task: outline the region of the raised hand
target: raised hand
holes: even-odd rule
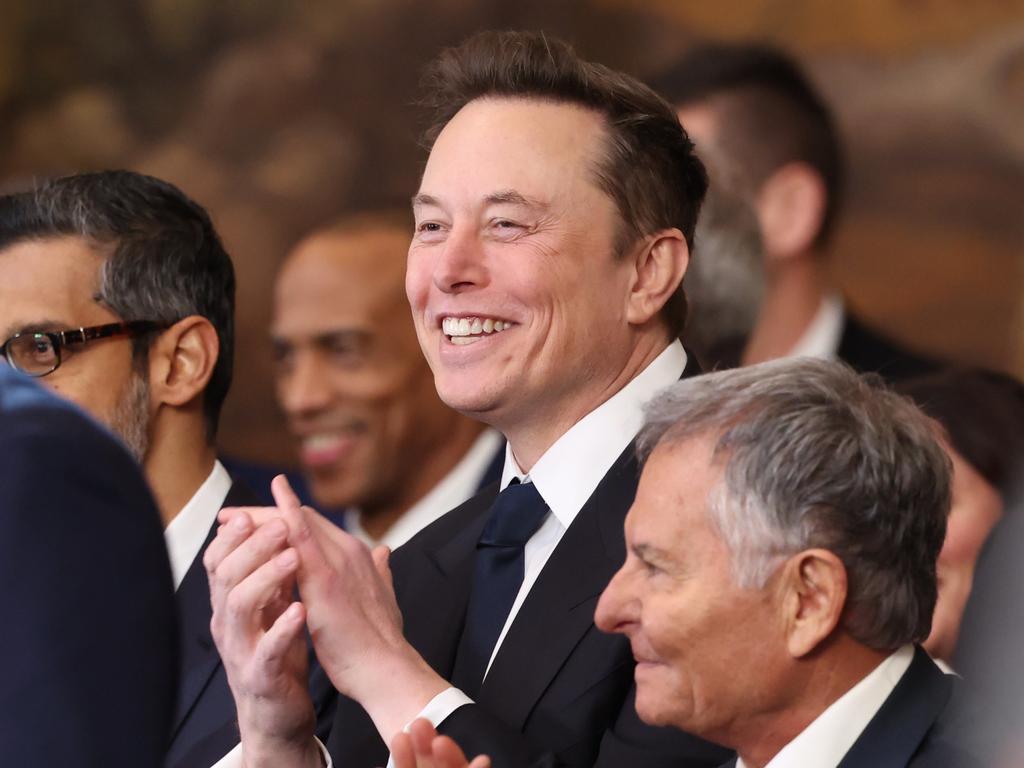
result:
[[[391,752],[395,768],[491,768],[490,758],[483,754],[469,762],[462,750],[451,738],[439,735],[428,720],[418,719],[410,725],[408,734],[400,731],[391,742]]]
[[[289,542],[299,557],[296,575],[308,625],[319,661],[338,690],[363,705],[386,742],[404,727],[434,696],[449,687],[403,638],[401,616],[392,587],[387,550],[380,547],[372,553],[365,545],[308,508],[303,508],[282,475],[271,484],[280,515],[287,524]],[[259,523],[270,525],[268,514],[261,511]]]
[[[273,510],[224,510],[220,519],[224,522],[203,558],[208,575],[213,612],[211,628],[235,700],[246,768],[261,766],[321,766],[320,753],[312,738],[315,724],[314,709],[308,693],[308,660],[303,631],[306,615],[303,605],[292,601],[299,556],[288,545],[288,527]],[[253,518],[261,517],[259,526]]]

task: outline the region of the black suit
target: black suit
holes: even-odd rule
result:
[[[175,693],[176,657],[172,581],[158,512],[137,465],[119,443],[75,407],[56,399],[0,362],[0,568],[2,629],[0,636],[0,762],[5,766],[52,766],[157,768],[166,747]]]
[[[847,312],[844,318],[843,329],[836,355],[860,373],[869,372],[877,373],[889,382],[907,379],[936,372],[942,366],[939,362],[914,352],[887,338],[866,325],[854,315]]]
[[[537,760],[547,765],[582,766],[716,766],[727,752],[676,730],[651,728],[639,722],[633,704],[633,660],[628,641],[623,636],[602,634],[593,624],[597,599],[625,558],[623,521],[635,495],[639,471],[631,444],[614,464],[570,526],[534,584],[502,644],[474,705],[463,706],[446,719],[439,730],[453,737],[469,754],[488,753],[496,768],[525,765]],[[404,615],[406,637],[441,676],[450,680],[465,617],[474,568],[475,547],[498,489],[493,485],[430,526],[396,552],[392,563],[397,596]],[[366,714],[353,702],[342,697],[328,747],[337,768],[367,768],[385,763],[388,753]]]
[[[921,648],[916,648],[912,663],[893,691],[839,764],[838,768],[902,768],[906,766],[917,768],[980,768],[992,764],[982,757],[975,736],[977,723],[971,723],[978,715],[965,703],[961,679],[943,673]]]
[[[171,740],[165,763],[168,768],[209,768],[239,743],[235,703],[227,681],[226,672],[213,641],[210,626],[212,614],[207,575],[202,560],[206,549],[215,536],[218,524],[215,519],[199,553],[185,575],[176,593],[177,605],[180,619],[181,665],[180,687]],[[333,715],[330,684],[320,668],[315,666],[311,684],[311,694],[317,707],[320,726],[318,733],[324,733]],[[232,484],[222,506],[260,506],[263,502],[246,486],[237,482]]]

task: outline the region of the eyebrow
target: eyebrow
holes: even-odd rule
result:
[[[661,548],[647,544],[638,544],[630,547],[633,553],[642,560],[657,565],[669,564],[673,561],[669,552]]]
[[[330,344],[339,341],[365,343],[371,336],[370,332],[361,328],[342,328],[317,332],[299,340],[318,345]],[[280,333],[271,332],[270,337],[271,342],[275,344],[293,345],[296,341]]]

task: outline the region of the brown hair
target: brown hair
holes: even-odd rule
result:
[[[638,239],[663,229],[679,228],[692,252],[696,220],[707,186],[707,175],[672,107],[647,86],[627,75],[598,64],[581,60],[569,44],[538,32],[492,31],[476,34],[457,47],[443,50],[426,72],[424,106],[431,110],[434,118],[423,139],[428,150],[445,125],[468,103],[483,97],[533,98],[580,105],[604,115],[608,131],[605,156],[595,170],[597,185],[617,204],[622,226],[616,245],[617,253],[624,254]],[[685,323],[686,301],[681,284],[661,312],[673,336],[680,334]]]

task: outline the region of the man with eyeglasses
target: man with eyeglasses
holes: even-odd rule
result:
[[[0,348],[7,363],[79,405],[118,434],[143,467],[163,520],[179,610],[182,666],[178,701],[166,763],[171,768],[208,768],[237,742],[236,713],[221,661],[210,636],[210,597],[201,555],[217,531],[216,515],[221,506],[253,503],[250,493],[233,482],[216,457],[214,443],[219,413],[231,381],[235,279],[232,265],[206,212],[169,183],[131,172],[113,171],[70,176],[49,181],[33,191],[0,197]]]

